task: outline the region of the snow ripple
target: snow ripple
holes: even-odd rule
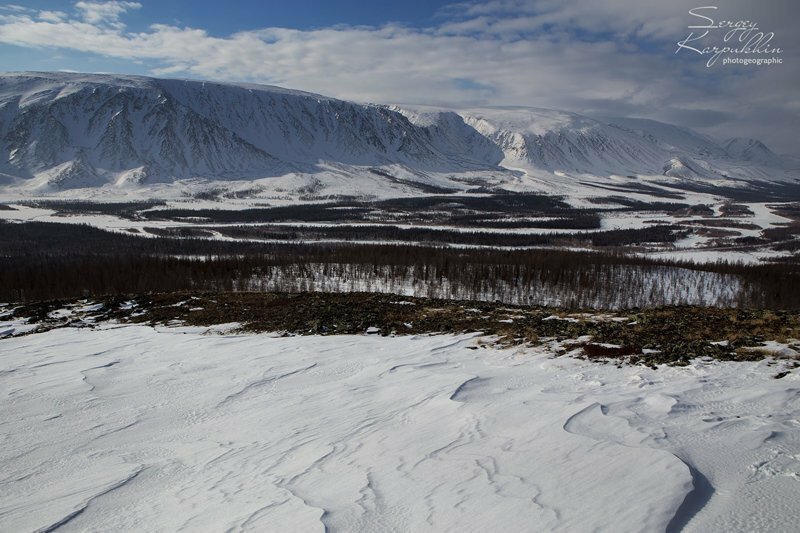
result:
[[[616,367],[520,349],[470,349],[483,342],[478,335],[385,338],[376,336],[291,337],[206,335],[207,329],[130,327],[67,328],[0,341],[0,529],[12,531],[147,530],[462,531],[707,531],[791,530],[799,518],[795,503],[800,495],[800,377],[788,362],[696,363],[685,368]],[[772,377],[782,368],[790,372],[779,380]]]

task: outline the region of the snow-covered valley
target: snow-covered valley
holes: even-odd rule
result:
[[[279,87],[74,73],[1,73],[0,77],[0,292],[0,372],[0,531],[731,531],[795,531],[800,520],[800,326],[797,260],[800,248],[798,161],[777,155],[755,138],[715,141],[686,128],[635,118],[592,118],[562,111],[522,107],[443,109],[355,103]]]
[[[800,493],[800,376],[792,361],[726,362],[697,359],[685,367],[621,366],[556,356],[545,346],[501,349],[479,335],[283,337],[266,334],[230,334],[231,326],[169,328],[107,323],[96,328],[64,328],[0,340],[0,423],[2,427],[0,498],[0,529],[11,531],[156,530],[217,531],[487,531],[795,531]]]
[[[627,245],[626,252],[652,258],[696,262],[728,261],[755,264],[795,260],[798,244],[798,215],[794,204],[800,191],[795,160],[774,155],[761,141],[733,138],[723,144],[686,128],[645,119],[584,116],[564,111],[524,107],[450,109],[356,103],[280,87],[115,75],[28,72],[0,74],[0,176],[0,221],[85,223],[106,230],[145,236],[187,236],[224,241],[387,244],[514,249],[588,249]],[[251,212],[238,220],[230,211]]]

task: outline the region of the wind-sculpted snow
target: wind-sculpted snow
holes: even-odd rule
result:
[[[57,73],[0,73],[0,151],[6,155],[0,162],[0,185],[31,194],[102,188],[118,194],[150,188],[150,194],[165,196],[169,188],[196,194],[209,184],[242,191],[320,196],[335,194],[378,196],[471,189],[484,186],[563,193],[563,185],[593,178],[605,182],[612,175],[662,176],[714,182],[741,179],[783,180],[797,176],[787,172],[783,161],[760,143],[742,147],[736,142],[727,150],[693,131],[652,121],[629,119],[596,120],[567,112],[522,107],[457,110],[415,109],[349,102],[328,97],[269,86],[157,79],[144,77]]]
[[[159,530],[180,531],[666,531],[790,531],[798,521],[800,460],[798,370],[773,380],[782,363],[695,363],[687,368],[618,367],[551,355],[543,348],[493,349],[474,336],[430,336],[387,338],[378,336],[295,337],[204,334],[205,329],[106,326],[95,329],[67,328],[0,340],[0,423],[4,427],[0,459],[0,529],[7,531]]]

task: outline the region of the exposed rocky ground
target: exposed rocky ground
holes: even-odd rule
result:
[[[487,344],[546,346],[556,355],[568,355],[621,363],[653,365],[664,364],[686,365],[692,358],[707,357],[722,360],[757,360],[772,357],[800,360],[800,312],[732,309],[687,306],[613,312],[586,310],[578,312],[548,307],[511,306],[498,303],[438,300],[365,293],[328,294],[324,293],[225,293],[203,294],[177,292],[100,298],[91,300],[57,300],[17,306],[6,306],[0,317],[5,323],[0,335],[7,336],[33,333],[61,327],[88,327],[112,320],[127,323],[200,326],[231,324],[230,331],[253,332],[278,332],[289,335],[373,334],[386,336],[424,334],[483,332]]]

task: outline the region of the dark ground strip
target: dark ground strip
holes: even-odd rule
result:
[[[593,340],[574,345],[583,357],[600,361],[652,365],[664,363],[684,365],[692,358],[704,356],[722,360],[761,360],[771,355],[761,348],[766,340],[795,344],[795,350],[800,350],[800,312],[727,309],[703,307],[670,307],[633,311],[575,313],[556,308],[504,305],[499,303],[439,300],[370,293],[220,293],[208,294],[179,292],[93,299],[104,304],[102,309],[80,316],[57,319],[49,318],[49,313],[78,303],[61,300],[28,304],[14,309],[13,316],[30,318],[44,329],[68,326],[87,326],[113,319],[124,323],[175,324],[202,326],[236,322],[247,332],[282,332],[301,335],[363,334],[369,328],[377,328],[382,335],[482,332],[498,338],[501,344],[535,346],[551,340],[569,340],[588,335]]]

